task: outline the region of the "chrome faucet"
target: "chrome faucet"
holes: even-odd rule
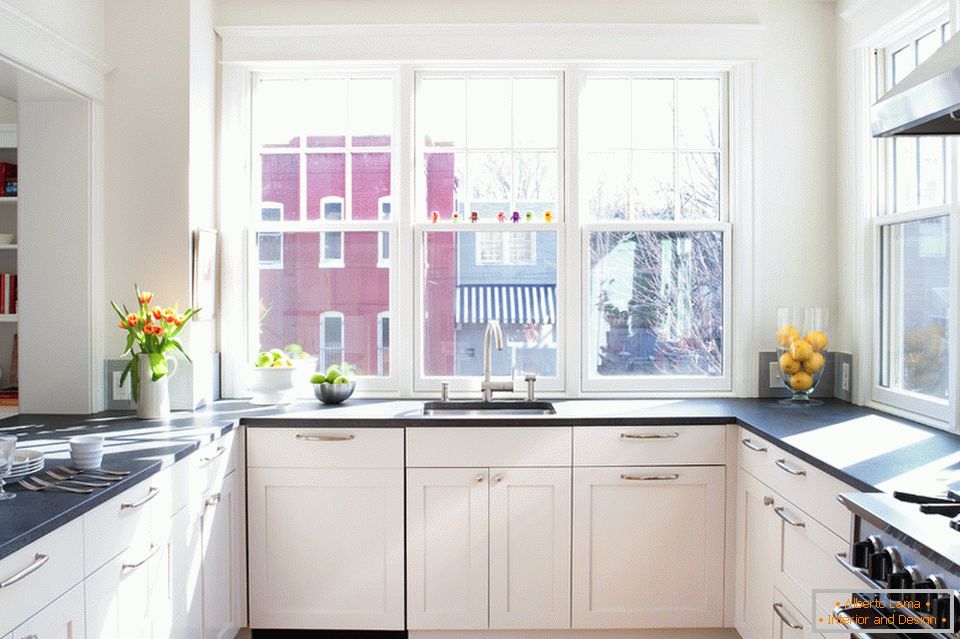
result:
[[[482,401],[491,401],[492,397],[493,391],[513,391],[513,384],[512,380],[507,382],[496,382],[491,380],[492,357],[491,344],[491,337],[495,340],[496,347],[498,351],[502,351],[504,347],[502,330],[499,321],[495,320],[489,320],[485,329],[483,344],[483,380],[481,383]]]

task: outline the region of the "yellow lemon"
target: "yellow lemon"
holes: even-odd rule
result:
[[[805,340],[797,339],[790,344],[789,351],[792,358],[802,362],[808,359],[813,352],[813,348],[810,343]]]
[[[813,384],[813,378],[808,372],[800,371],[790,376],[789,383],[791,388],[797,391],[804,391],[811,388]]]
[[[787,348],[795,340],[799,338],[799,331],[794,325],[784,325],[778,329],[776,335],[777,343],[782,347]]]
[[[820,353],[815,351],[809,356],[809,358],[802,363],[803,370],[811,375],[817,373],[824,366],[825,360],[824,356]]]
[[[828,341],[826,333],[821,331],[812,331],[814,332],[809,332],[804,336],[804,340],[810,343],[813,349],[818,352],[823,350],[826,348]]]
[[[785,374],[790,375],[799,371],[801,367],[801,363],[792,358],[790,354],[785,352],[780,356],[779,361],[780,370]]]

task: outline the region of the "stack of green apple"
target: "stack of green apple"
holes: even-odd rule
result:
[[[334,364],[329,367],[325,373],[315,373],[311,378],[311,383],[316,384],[348,384],[352,382],[341,365]]]
[[[258,368],[292,367],[293,363],[281,349],[272,349],[269,351],[264,351],[259,353],[255,359],[254,365]]]

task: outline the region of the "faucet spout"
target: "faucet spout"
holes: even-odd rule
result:
[[[489,320],[485,329],[483,344],[483,367],[484,381],[488,383],[491,379],[492,360],[491,343],[492,337],[498,351],[502,351],[504,347],[502,330],[499,321],[495,320]]]

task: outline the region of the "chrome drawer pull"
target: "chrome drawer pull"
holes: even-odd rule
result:
[[[757,452],[766,452],[768,451],[767,447],[763,447],[755,445],[749,438],[745,438],[741,440],[742,445],[750,450]]]
[[[207,464],[213,461],[222,455],[226,452],[226,447],[218,446],[215,453],[209,457],[201,458],[200,462],[203,464]]]
[[[644,434],[624,433],[620,433],[620,437],[623,439],[644,440],[651,440],[674,439],[679,437],[680,433],[675,431],[675,432],[663,434],[661,433]]]
[[[484,480],[484,475],[480,474],[479,474],[474,477],[474,481],[479,484],[483,482]]]
[[[211,507],[216,506],[221,500],[222,496],[220,492],[213,495],[206,500],[205,501],[205,507]]]
[[[769,506],[773,504],[774,504],[774,498],[770,496],[763,496],[762,501],[763,505],[765,506]]]
[[[147,495],[142,499],[135,502],[121,504],[121,510],[126,509],[135,509],[141,507],[156,497],[160,493],[159,489],[155,487],[151,487],[149,490]]]
[[[313,435],[297,434],[295,439],[306,441],[338,442],[346,441],[350,441],[354,439],[354,435]]]
[[[805,470],[800,470],[793,468],[787,464],[784,458],[779,459],[775,460],[775,465],[786,472],[792,475],[797,476],[804,476],[807,474]]]
[[[801,521],[795,520],[791,518],[784,514],[784,507],[780,506],[774,508],[774,511],[783,521],[792,526],[801,528],[805,527],[805,523]]]
[[[652,475],[631,475],[621,474],[620,476],[622,480],[635,481],[667,481],[680,479],[678,474]]]
[[[122,564],[122,572],[128,572],[137,569],[146,563],[159,552],[162,546],[157,544],[152,544],[146,556],[140,561],[130,564]]]
[[[790,628],[794,629],[799,630],[803,629],[804,625],[796,623],[787,618],[782,610],[784,604],[778,602],[773,604],[774,611],[781,620]]]
[[[43,554],[37,553],[34,558],[31,564],[17,573],[0,582],[0,589],[6,588],[15,584],[39,569],[49,561],[49,556]]]

